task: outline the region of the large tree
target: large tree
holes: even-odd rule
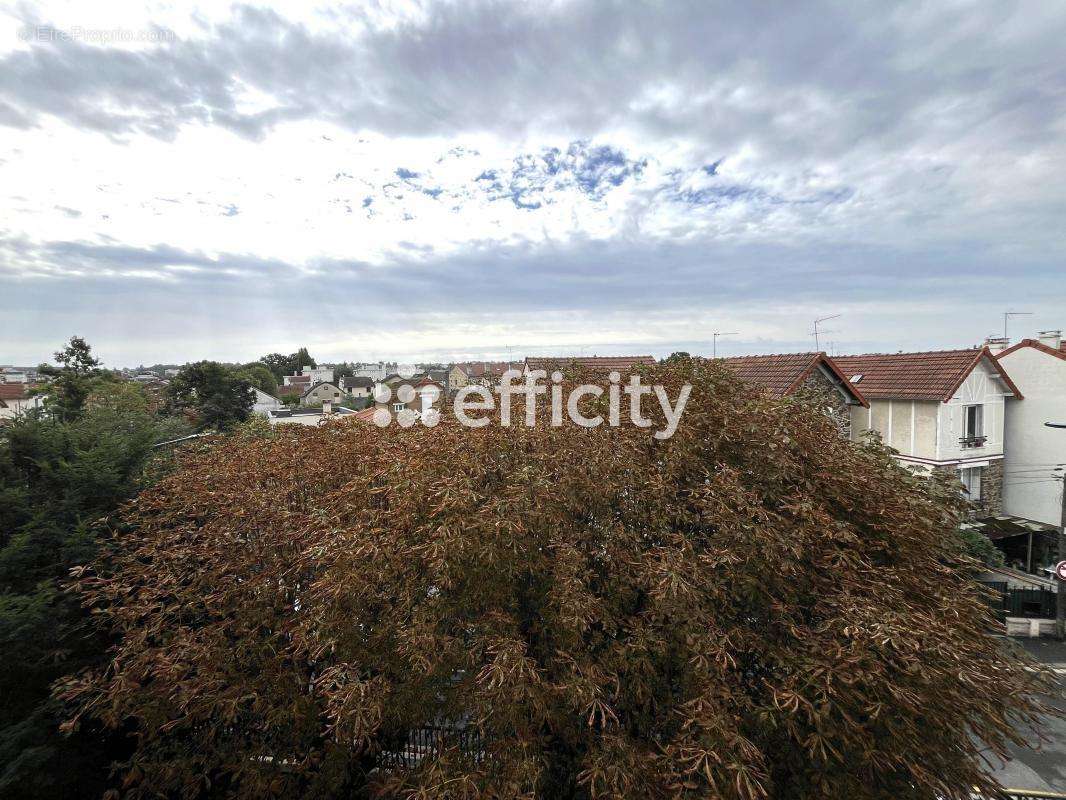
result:
[[[284,376],[297,374],[305,366],[316,366],[317,362],[310,355],[306,347],[301,347],[297,352],[288,355],[273,353],[264,356],[258,360],[269,368],[278,382],[282,381]]]
[[[64,675],[107,661],[108,634],[91,624],[91,615],[60,588],[73,566],[93,558],[102,529],[95,523],[133,495],[145,480],[152,444],[181,435],[189,430],[176,420],[160,420],[151,410],[142,386],[95,378],[76,415],[70,418],[29,416],[0,429],[0,798],[99,797],[106,788],[110,762],[128,749],[122,736],[104,736],[89,728],[66,738],[60,732],[61,710],[50,694],[52,682]]]
[[[993,621],[951,532],[961,510],[955,492],[902,470],[881,446],[847,443],[824,415],[796,400],[755,396],[705,361],[681,358],[646,375],[675,398],[682,381],[695,386],[677,434],[662,442],[636,426],[465,428],[448,419],[437,426],[381,429],[349,420],[211,448],[138,499],[110,561],[83,573],[84,598],[123,638],[110,665],[64,687],[78,720],[137,728],[137,752],[122,767],[129,785],[140,794],[350,797],[365,791],[418,798],[961,798],[989,783],[978,754],[1017,740],[1010,717],[1035,722],[1041,675],[1005,653],[988,632]]]
[[[198,428],[202,430],[213,429],[224,430],[239,422],[247,421],[256,398],[250,381],[234,370],[216,362],[202,361],[187,366],[171,381],[166,390],[167,409],[172,412],[187,411],[195,414]]]
[[[54,358],[60,366],[42,365],[39,371],[53,378],[47,391],[48,397],[47,405],[50,411],[61,420],[71,420],[79,415],[94,385],[94,378],[101,374],[100,361],[92,356],[91,347],[82,337],[72,336],[68,343],[60,350],[54,353]]]

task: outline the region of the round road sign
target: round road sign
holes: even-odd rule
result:
[[[1060,561],[1055,568],[1055,574],[1058,579],[1062,581],[1066,581],[1066,561]]]

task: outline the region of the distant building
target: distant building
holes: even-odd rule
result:
[[[375,382],[383,380],[390,372],[395,371],[396,364],[389,364],[385,362],[379,362],[371,364],[359,364],[353,371],[353,376],[368,378]]]
[[[454,364],[447,372],[446,383],[448,390],[453,392],[464,386],[474,384],[488,386],[496,386],[506,371],[511,370],[522,372],[525,366],[520,362],[497,362],[481,361],[479,362],[462,362]]]
[[[301,376],[309,377],[311,384],[322,383],[334,383],[334,370],[332,366],[320,366],[316,367],[308,366],[303,366],[300,371]]]
[[[252,409],[252,413],[267,417],[269,417],[271,412],[281,409],[283,404],[280,399],[258,389],[259,388],[252,387],[255,394],[255,400]]]
[[[323,382],[315,385],[305,391],[301,397],[301,405],[311,407],[320,406],[325,402],[337,404],[342,396],[342,390],[336,385],[329,382]]]
[[[644,366],[655,366],[656,360],[651,355],[627,356],[572,356],[530,357],[525,359],[524,365],[525,371],[543,370],[549,374],[555,370],[565,371],[571,369],[607,374],[612,371],[618,371],[624,379],[637,368]]]
[[[5,367],[0,372],[0,383],[23,384],[30,382],[30,376],[26,370],[14,367]]]
[[[43,406],[44,396],[39,394],[31,396],[31,391],[37,389],[38,385],[14,383],[0,383],[0,420],[10,420],[22,414],[35,409],[39,409]]]
[[[367,398],[371,396],[375,382],[371,378],[364,376],[349,376],[341,379],[340,386],[343,392],[354,398]]]

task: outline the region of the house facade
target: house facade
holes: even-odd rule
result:
[[[1047,428],[1046,422],[1066,424],[1066,349],[1060,330],[1042,332],[1038,339],[1025,339],[996,353],[996,360],[1010,376],[1024,395],[1024,400],[1007,399],[1005,433],[1007,445],[1005,452],[1004,510],[1007,514],[1055,526],[1061,524],[1063,482],[1055,479],[1066,470],[1056,469],[1056,465],[1066,464],[1066,429]]]
[[[279,409],[283,406],[281,400],[257,388],[252,387],[255,394],[255,398],[252,409],[252,413],[269,418],[271,412]]]
[[[0,420],[10,420],[32,410],[42,408],[44,399],[43,395],[31,395],[31,391],[38,386],[25,383],[0,383]]]
[[[333,404],[337,404],[340,400],[343,394],[341,390],[337,385],[328,382],[325,382],[314,385],[303,393],[300,401],[302,406],[315,407],[320,406],[327,402]]]
[[[1020,400],[1023,395],[987,347],[976,349],[835,357],[834,361],[851,383],[859,388],[869,402],[869,408],[852,408],[852,438],[857,440],[869,430],[879,434],[884,443],[897,451],[897,460],[917,471],[946,471],[957,476],[963,485],[964,493],[979,513],[1001,514],[1004,479],[1005,404],[1008,397]]]
[[[374,382],[371,378],[364,376],[349,376],[341,379],[340,384],[341,389],[349,396],[357,399],[370,397],[373,390]]]

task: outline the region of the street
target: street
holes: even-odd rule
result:
[[[1010,747],[1013,758],[1002,765],[993,773],[1005,788],[1019,788],[1066,792],[1066,719],[1047,716],[1045,733],[1049,740],[1041,743],[1030,737],[1037,748],[1033,750],[1018,746]],[[1060,707],[1066,707],[1066,644],[1050,639],[1005,639],[1006,644],[1021,647],[1037,660],[1057,671],[1058,691],[1047,700]],[[993,763],[999,762],[993,755]]]

